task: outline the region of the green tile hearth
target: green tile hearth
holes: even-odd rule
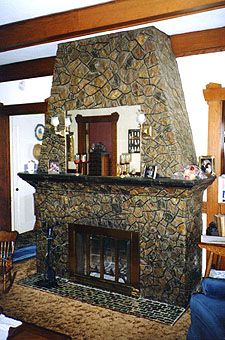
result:
[[[165,303],[142,298],[135,298],[117,293],[107,291],[75,283],[63,278],[57,277],[57,287],[44,287],[39,283],[43,281],[43,276],[39,274],[36,274],[21,280],[18,284],[31,287],[77,300],[113,310],[143,318],[160,322],[166,324],[173,325],[185,311],[185,308]]]

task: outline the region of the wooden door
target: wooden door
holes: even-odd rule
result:
[[[103,129],[104,123],[110,124],[111,128],[110,129],[110,142],[111,164],[111,175],[116,177],[117,171],[117,122],[119,118],[119,113],[115,112],[110,115],[94,116],[83,116],[79,114],[76,117],[76,121],[78,125],[78,153],[87,153],[87,134],[88,136],[88,143],[90,146],[89,134],[90,136],[90,124],[96,124],[100,123],[100,124]],[[104,145],[104,141],[103,142]]]

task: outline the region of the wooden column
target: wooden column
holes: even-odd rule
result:
[[[1,128],[0,139],[0,230],[11,230],[11,203],[10,182],[10,152],[9,129],[9,116],[4,115],[0,115],[0,124]],[[1,108],[4,105],[0,103]]]
[[[224,159],[224,127],[222,107],[225,100],[225,88],[222,88],[220,84],[209,83],[204,91],[204,97],[208,104],[208,155],[215,156],[215,172],[217,177],[221,175],[224,168],[222,162]],[[213,216],[221,212],[221,204],[218,204],[218,179],[216,179],[212,185],[208,188],[207,195],[207,224],[214,220]]]

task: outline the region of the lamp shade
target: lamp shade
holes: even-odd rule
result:
[[[146,120],[146,118],[145,113],[144,113],[140,111],[138,111],[137,115],[136,120],[138,123],[138,124],[142,125]]]
[[[59,118],[56,116],[52,117],[51,118],[51,125],[55,127],[57,127],[59,124]]]

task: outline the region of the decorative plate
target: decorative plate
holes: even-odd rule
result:
[[[36,160],[39,160],[41,152],[41,144],[35,144],[33,148],[33,155]]]
[[[44,130],[44,125],[42,124],[37,124],[37,126],[35,128],[35,135],[38,141],[42,141],[43,140]]]

